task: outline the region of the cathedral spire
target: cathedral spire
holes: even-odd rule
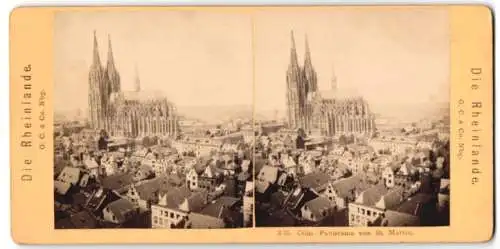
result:
[[[107,64],[107,68],[113,67],[114,69],[114,60],[113,56],[112,45],[111,41],[110,34],[108,34],[108,51]]]
[[[303,68],[305,77],[306,77],[307,91],[316,92],[317,90],[317,78],[316,73],[312,64],[311,55],[309,47],[308,37],[306,33],[305,38],[305,49],[304,64]]]
[[[139,75],[137,67],[137,64],[135,64],[135,83],[134,88],[135,86],[134,90],[137,92],[141,91],[140,82]]]
[[[311,57],[310,52],[308,38],[307,33],[305,36],[305,55],[304,59],[305,61],[304,66],[310,66],[312,67]]]
[[[96,36],[96,32],[94,29],[93,36],[93,62],[92,66],[98,68],[102,67],[101,66],[101,63],[99,53],[98,44]]]
[[[293,67],[298,67],[298,61],[296,49],[294,36],[293,29],[291,32],[291,49],[290,66]]]
[[[115,65],[112,47],[111,38],[109,34],[108,35],[108,52],[106,70],[106,74],[107,74],[110,85],[111,92],[119,92],[121,89],[120,81],[120,77]]]

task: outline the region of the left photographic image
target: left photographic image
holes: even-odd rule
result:
[[[62,12],[55,15],[54,24],[54,228],[59,229],[131,228],[198,229],[253,227],[253,142],[254,138],[253,119],[252,26],[250,15],[220,11],[166,10],[162,11],[104,12]]]

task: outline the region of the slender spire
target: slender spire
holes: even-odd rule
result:
[[[111,38],[109,34],[108,35],[108,54],[107,59],[106,72],[109,82],[110,91],[113,92],[118,92],[121,90],[120,77],[115,65],[112,47]]]
[[[296,49],[294,36],[293,29],[291,32],[291,52],[290,65],[293,66],[298,66],[298,62]]]
[[[316,92],[317,90],[317,78],[316,73],[312,64],[311,55],[309,47],[308,37],[306,33],[305,38],[305,49],[304,64],[304,68],[303,68],[305,76],[307,80],[307,86],[306,91]]]
[[[139,75],[137,67],[137,62],[134,67],[135,67],[135,91],[137,92],[141,91],[140,82]]]
[[[101,64],[99,53],[98,44],[96,36],[96,32],[94,29],[93,36],[94,36],[93,38],[94,42],[93,47],[93,67],[97,67],[100,68]]]
[[[108,34],[108,52],[107,65],[108,69],[110,66],[114,67],[114,60],[113,56],[112,47],[111,41],[110,34]]]
[[[312,65],[310,52],[308,38],[307,33],[305,36],[305,65],[307,64]]]

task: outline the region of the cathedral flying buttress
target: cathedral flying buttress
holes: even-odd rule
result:
[[[375,129],[375,121],[374,114],[370,111],[369,106],[366,100],[360,96],[343,96],[339,94],[335,74],[332,80],[332,90],[325,92],[319,91],[317,83],[317,74],[313,66],[311,53],[309,47],[309,42],[307,36],[305,38],[305,53],[303,66],[299,66],[294,35],[293,30],[291,33],[291,41],[290,62],[288,67],[286,81],[287,79],[287,108],[288,124],[291,128],[302,129],[308,134],[312,135],[331,136],[335,136],[355,134],[363,134],[370,135],[374,133]]]

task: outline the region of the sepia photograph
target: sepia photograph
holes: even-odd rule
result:
[[[246,14],[219,11],[165,10],[161,11],[83,12],[63,12],[55,14],[54,25],[54,217],[55,229],[134,228],[194,229],[240,228],[253,226],[253,97],[251,17]]]
[[[20,6],[11,11],[9,40],[10,190],[11,238],[17,244],[170,244],[279,243],[283,244],[320,243],[486,243],[494,237],[494,136],[493,31],[493,11],[488,5],[283,5],[266,5],[48,6],[44,7]]]
[[[285,10],[275,11],[269,9],[257,12],[254,17],[255,41],[255,216],[257,227],[358,227],[449,226],[450,161],[449,58],[448,11],[439,9],[338,9]]]

